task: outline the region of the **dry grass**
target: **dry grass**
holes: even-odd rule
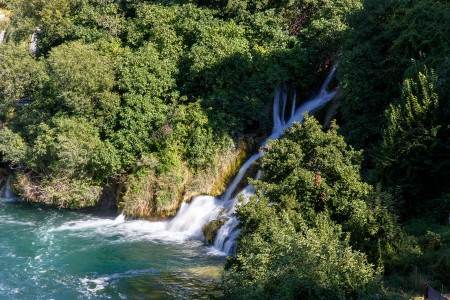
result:
[[[31,180],[31,176],[25,173],[17,172],[15,175],[14,181],[12,185],[13,191],[20,196],[28,201],[35,202],[40,202],[42,193],[43,195],[43,190],[42,186],[36,184]]]
[[[11,12],[8,10],[4,9],[0,9],[0,15],[5,15],[5,17],[4,18],[0,18],[0,31],[6,31],[7,27],[8,27],[10,22],[10,18]]]
[[[154,218],[171,216],[175,214],[181,203],[184,190],[189,178],[189,175],[186,167],[183,166],[173,169],[164,174],[157,176],[154,170],[150,169],[143,169],[136,175],[130,175],[125,181],[123,194],[118,204],[119,210],[123,210],[126,215],[132,217],[150,219]]]
[[[16,172],[12,187],[14,193],[20,196],[24,199],[31,202],[37,202],[60,207],[61,208],[74,208],[76,209],[95,205],[101,196],[102,188],[87,181],[64,177],[46,178],[45,179],[34,177],[28,173]]]
[[[214,168],[198,171],[194,174],[190,174],[191,177],[186,187],[185,193],[183,197],[183,201],[189,201],[196,196],[206,194],[216,196],[222,194],[241,166],[245,161],[247,157],[247,146],[241,141],[237,146],[234,144],[230,145],[227,149],[223,149],[216,152]]]

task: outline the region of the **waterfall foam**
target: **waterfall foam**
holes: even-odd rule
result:
[[[261,157],[261,151],[250,157],[242,166],[233,180],[228,187],[226,191],[220,199],[209,196],[200,196],[195,198],[189,203],[183,203],[177,215],[167,225],[168,231],[183,232],[202,238],[202,227],[212,221],[223,217],[228,219],[217,232],[214,243],[214,247],[226,254],[234,254],[236,249],[236,240],[240,230],[237,227],[238,221],[234,214],[238,200],[240,194],[246,201],[254,193],[253,186],[248,186],[237,195],[233,196],[238,185],[242,180],[250,166]],[[303,122],[303,113],[312,113],[323,106],[335,96],[335,91],[328,91],[327,88],[335,73],[335,66],[331,71],[322,85],[319,93],[298,107],[296,106],[297,96],[295,92],[292,97],[292,104],[290,108],[290,112],[287,112],[288,92],[285,88],[280,87],[275,90],[273,106],[273,129],[271,135],[267,137],[261,145],[261,148],[266,146],[268,141],[277,139],[283,134],[284,130],[289,129],[295,122]],[[258,171],[257,178],[262,174]]]
[[[114,224],[120,224],[124,222],[125,222],[125,214],[123,210],[122,210],[121,214],[114,219]]]
[[[38,36],[40,32],[40,28],[38,26],[33,33],[31,39],[29,46],[29,50],[31,53],[36,54],[37,49],[38,37]]]
[[[6,36],[6,32],[5,30],[1,30],[0,33],[0,43],[1,45],[4,41]],[[0,14],[0,20],[2,19],[6,19],[6,15],[4,14]]]
[[[169,222],[167,228],[169,231],[182,232],[201,238],[203,237],[201,229],[202,230],[203,225],[207,224],[217,218],[225,208],[219,199],[211,196],[199,196],[189,203],[183,203],[177,215],[173,220]]]

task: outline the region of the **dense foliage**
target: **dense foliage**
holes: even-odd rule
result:
[[[416,1],[363,1],[363,8],[349,17],[349,30],[344,39],[339,75],[344,91],[342,102],[343,133],[353,146],[366,149],[366,167],[376,169],[371,178],[375,181],[382,181],[387,188],[400,190],[399,199],[402,215],[407,218],[424,209],[430,211],[442,211],[438,216],[442,223],[445,217],[446,208],[441,196],[449,191],[445,183],[450,179],[448,171],[449,158],[448,154],[450,134],[448,127],[450,116],[450,104],[448,96],[450,89],[449,73],[450,31],[450,4],[446,1],[414,0]]]
[[[402,256],[413,256],[419,253],[413,242],[400,230],[386,196],[361,180],[360,173],[361,152],[355,151],[347,146],[342,136],[338,136],[335,124],[325,133],[315,119],[307,117],[302,125],[296,123],[283,139],[270,143],[264,151],[262,162],[263,177],[254,183],[256,194],[247,204],[239,207],[238,214],[241,231],[236,258],[230,260],[231,265],[224,278],[225,291],[232,298],[285,298],[289,299],[307,297],[325,299],[358,298],[374,292],[373,287],[379,285],[379,272],[384,264],[392,264]],[[379,269],[375,270],[375,263]]]
[[[420,289],[420,285],[427,281],[437,286],[450,286],[448,274],[450,267],[450,242],[448,238],[448,219],[450,208],[448,183],[450,179],[449,168],[450,133],[449,129],[450,111],[449,93],[450,89],[449,73],[450,35],[450,3],[446,1],[415,0],[411,1],[391,1],[363,0],[363,7],[348,18],[349,28],[343,41],[339,64],[340,68],[338,76],[344,91],[341,106],[343,133],[350,144],[365,151],[364,163],[366,178],[374,183],[381,183],[380,188],[392,194],[392,202],[408,231],[418,237],[423,254],[420,258],[404,261],[395,267],[391,265],[389,271],[395,270],[389,278],[403,287]],[[408,283],[398,277],[418,278]],[[429,246],[437,242],[438,246]]]
[[[361,273],[346,276],[355,276],[352,281],[365,283],[361,286],[345,285],[345,279],[333,284],[332,279],[348,271],[345,267],[332,276],[328,274],[325,281],[315,273],[318,269],[326,271],[333,266],[332,255],[339,252],[339,248],[315,249],[315,241],[321,240],[321,245],[335,245],[327,234],[309,236],[309,240],[303,240],[311,231],[322,232],[324,218],[331,224],[339,224],[339,230],[349,235],[345,243],[367,255],[368,261],[384,268],[387,284],[407,289],[415,288],[419,291],[424,281],[441,287],[450,285],[447,274],[450,268],[449,226],[439,225],[447,222],[450,206],[448,194],[450,134],[449,127],[450,114],[448,94],[450,87],[448,72],[450,9],[448,1],[362,1],[362,8],[348,15],[348,29],[342,41],[338,78],[343,90],[339,120],[344,125],[341,131],[350,145],[364,150],[364,159],[356,152],[335,151],[340,139],[326,139],[318,127],[307,132],[313,122],[307,120],[303,127],[297,127],[287,133],[285,139],[273,143],[264,153],[262,164],[264,177],[254,183],[257,193],[246,206],[242,206],[238,211],[241,233],[237,256],[233,259],[224,277],[225,295],[240,298],[250,295],[255,298],[361,298],[366,290],[374,273],[367,273],[367,261],[360,266]],[[418,237],[418,245],[400,229],[395,213],[400,214],[408,232]],[[310,249],[329,263],[325,266],[317,266],[313,257],[309,257]],[[365,179],[376,185],[371,187],[361,181],[359,165],[363,161]],[[372,291],[370,297],[383,297],[383,292],[379,294]],[[301,259],[296,256],[296,250],[301,252]],[[294,258],[302,262],[296,265]]]
[[[432,70],[425,69],[423,73],[419,72],[416,78],[407,79],[403,82],[401,102],[395,105],[391,104],[386,113],[387,120],[385,128],[382,132],[382,142],[378,151],[377,165],[379,176],[384,179],[386,184],[390,186],[398,186],[402,189],[406,203],[404,210],[416,212],[427,207],[443,209],[438,215],[440,219],[445,219],[446,215],[445,204],[433,199],[448,191],[446,184],[450,178],[449,168],[450,158],[448,150],[450,146],[449,140],[450,136],[448,118],[448,113],[444,107],[449,105],[440,98],[437,92],[438,78]]]
[[[418,65],[424,64],[436,71],[437,76],[441,78],[442,91],[448,91],[448,78],[450,43],[448,36],[450,36],[450,6],[447,1],[421,0],[408,1],[404,0],[368,0],[363,2],[364,8],[348,17],[350,29],[344,41],[342,55],[340,59],[340,79],[345,90],[345,95],[343,100],[342,113],[346,124],[344,129],[353,144],[359,148],[372,145],[380,139],[381,128],[383,124],[383,113],[394,99],[399,99],[402,80],[414,76]]]
[[[359,1],[331,1],[112,1],[86,0],[66,1],[18,0],[3,3],[12,11],[7,44],[0,47],[2,78],[0,85],[3,125],[2,143],[6,144],[12,137],[23,144],[22,150],[9,153],[6,146],[1,158],[19,168],[18,190],[23,189],[22,195],[33,200],[74,208],[96,204],[102,191],[111,182],[121,182],[122,205],[129,215],[149,216],[167,206],[175,209],[188,185],[194,182],[207,187],[196,192],[221,191],[213,186],[224,186],[218,181],[229,179],[239,156],[243,136],[260,136],[270,128],[265,109],[274,87],[286,81],[308,92],[314,84],[318,73],[329,66],[338,49],[339,41],[346,26],[345,17],[359,6]],[[33,33],[38,36],[37,58],[26,50],[25,44]],[[64,195],[74,189],[74,181],[96,193],[73,193],[69,202]]]

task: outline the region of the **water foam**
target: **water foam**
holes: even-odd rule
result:
[[[0,224],[10,224],[24,226],[35,226],[35,224],[34,222],[26,221],[20,221],[15,219],[11,217],[4,216],[0,216]]]
[[[186,240],[194,238],[191,231],[172,231],[167,229],[170,223],[166,221],[158,222],[151,222],[143,220],[124,220],[120,215],[115,219],[89,218],[85,218],[81,220],[71,221],[65,222],[59,226],[47,229],[50,232],[65,232],[65,234],[81,237],[92,237],[101,236],[105,238],[115,238],[109,243],[124,243],[140,241],[146,241],[170,243],[183,244]]]
[[[129,278],[138,276],[143,275],[155,275],[159,272],[155,269],[151,268],[152,269],[134,270],[129,270],[125,272],[121,273],[117,273],[109,274],[94,278],[80,278],[79,280],[83,287],[87,289],[90,294],[95,294],[99,291],[103,290],[108,286],[110,281],[116,280],[124,278]]]

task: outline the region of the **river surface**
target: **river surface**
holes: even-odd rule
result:
[[[38,205],[4,199],[0,199],[0,299],[201,299],[217,293],[216,284],[225,260],[224,256],[219,254],[212,248],[204,245],[201,241],[186,234],[166,231],[166,223],[137,220],[126,221],[112,214],[85,213],[47,208]]]

